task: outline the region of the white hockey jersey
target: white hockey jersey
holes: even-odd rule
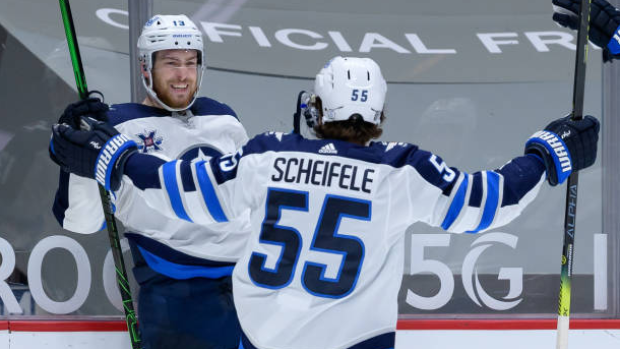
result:
[[[393,343],[397,319],[397,297],[403,273],[404,257],[403,241],[407,226],[420,221],[456,233],[481,231],[503,225],[517,217],[524,207],[533,200],[545,178],[545,168],[540,159],[533,156],[523,156],[514,159],[500,169],[469,174],[447,166],[440,158],[411,144],[378,142],[365,146],[334,140],[307,140],[296,134],[268,133],[253,138],[235,154],[213,159],[209,162],[164,161],[140,155],[130,156],[124,172],[144,191],[146,202],[167,215],[202,223],[225,222],[241,215],[249,208],[252,231],[244,252],[233,272],[234,299],[245,340],[244,348],[292,349],[389,348]]]
[[[165,110],[134,103],[113,105],[108,113],[109,122],[119,131],[137,142],[141,154],[150,154],[167,161],[175,159],[207,159],[234,151],[247,142],[247,135],[232,108],[208,98],[198,98],[187,115],[172,114]],[[129,184],[126,177],[120,189],[114,193],[116,210],[115,215],[126,227],[125,235],[150,256],[164,258],[157,261],[160,267],[166,267],[166,262],[187,265],[227,266],[229,275],[232,270],[232,265],[240,256],[248,236],[249,226],[246,218],[233,219],[210,228],[185,221],[166,217],[149,206],[141,196],[142,190]],[[96,181],[60,171],[60,182],[52,211],[63,228],[80,233],[91,233],[103,229],[105,223]],[[178,275],[179,278],[193,277],[195,270],[187,270],[186,275]]]

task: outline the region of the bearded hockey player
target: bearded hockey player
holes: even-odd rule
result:
[[[135,265],[133,271],[140,288],[138,296],[138,314],[144,348],[237,348],[239,341],[239,327],[231,292],[231,275],[234,264],[240,256],[246,241],[249,227],[244,216],[218,225],[216,230],[190,222],[168,218],[152,208],[145,202],[140,188],[124,185],[115,191],[115,215],[125,226]],[[78,128],[80,115],[89,115],[114,127],[136,143],[141,154],[149,154],[165,161],[180,159],[187,161],[195,159],[205,160],[235,151],[247,141],[247,135],[233,110],[226,105],[205,97],[197,98],[205,67],[205,57],[201,32],[186,15],[156,15],[146,23],[138,41],[142,79],[148,95],[142,104],[131,103],[114,105],[109,108],[97,99],[89,99],[69,106],[59,121]],[[93,233],[103,228],[104,220],[96,181],[62,171],[53,211],[62,228],[79,233]]]
[[[498,227],[511,221],[533,200],[546,179],[552,186],[564,182],[570,173],[590,166],[596,159],[599,122],[589,115],[579,122],[562,117],[527,139],[524,155],[514,158],[500,169],[468,173],[450,167],[439,157],[412,144],[370,141],[380,136],[387,85],[377,64],[372,59],[336,57],[326,64],[316,76],[314,94],[308,106],[298,102],[298,108],[316,108],[305,115],[317,115],[315,130],[318,140],[308,140],[296,134],[267,133],[254,137],[236,153],[204,161],[165,160],[140,153],[132,142],[107,125],[91,122],[92,132],[79,131],[65,125],[56,125],[53,130],[52,159],[73,172],[93,179],[99,153],[116,157],[117,161],[107,167],[100,182],[114,186],[122,180],[126,186],[130,179],[150,206],[170,217],[209,225],[237,218],[250,209],[251,237],[233,273],[234,298],[242,329],[242,348],[297,349],[394,348],[397,313],[397,296],[403,273],[405,230],[412,224],[420,221],[456,233],[475,233]]]

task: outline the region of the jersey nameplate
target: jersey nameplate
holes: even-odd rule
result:
[[[371,193],[375,170],[371,168],[359,168],[356,165],[344,164],[334,161],[327,161],[302,158],[287,158],[279,157],[274,160],[273,168],[276,172],[270,179],[275,182],[302,183],[326,187],[337,186],[343,189]]]

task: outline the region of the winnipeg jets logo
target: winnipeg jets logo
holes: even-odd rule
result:
[[[182,160],[189,161],[196,159],[204,160],[207,161],[214,157],[217,157],[222,155],[221,151],[212,147],[212,146],[205,144],[201,144],[199,145],[195,145],[188,148],[183,151],[179,154],[178,158]]]
[[[146,153],[150,151],[148,150],[153,150],[157,151],[162,150],[161,143],[163,142],[163,138],[156,135],[157,130],[150,131],[146,131],[142,133],[136,135],[141,139],[141,143],[139,145],[141,152]]]
[[[90,144],[93,148],[97,149],[101,149],[101,145],[97,142],[95,141],[91,141]]]

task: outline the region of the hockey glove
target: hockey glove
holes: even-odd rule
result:
[[[571,120],[569,116],[555,120],[545,127],[543,131],[536,132],[526,143],[525,154],[535,154],[543,160],[546,168],[548,182],[553,186],[563,183],[573,171],[578,171],[592,165],[596,161],[598,136],[600,128],[599,120],[589,115],[578,121]]]
[[[135,142],[119,132],[108,124],[90,119],[84,119],[82,128],[89,131],[77,130],[68,125],[60,124],[54,125],[52,139],[50,145],[50,156],[52,160],[68,171],[81,176],[95,179],[108,190],[117,190],[120,186],[125,163],[131,154],[138,150]]]
[[[296,107],[296,111],[293,115],[294,121],[294,132],[299,134],[301,131],[301,122],[305,122],[309,129],[313,129],[317,123],[318,119],[318,112],[313,105],[314,97],[311,93],[304,91],[300,91],[298,95]]]
[[[58,121],[59,124],[65,124],[70,126],[75,129],[79,129],[81,117],[89,117],[98,121],[107,122],[108,119],[106,114],[109,109],[108,105],[104,103],[103,104],[99,98],[91,97],[68,105]]]
[[[604,49],[603,54],[603,58],[605,62],[615,59],[620,58],[620,12],[605,0],[592,0],[589,27],[589,40],[596,45]],[[568,27],[576,31],[579,26],[579,21],[578,14],[580,10],[580,0],[552,0],[554,8],[553,20],[564,27]]]

